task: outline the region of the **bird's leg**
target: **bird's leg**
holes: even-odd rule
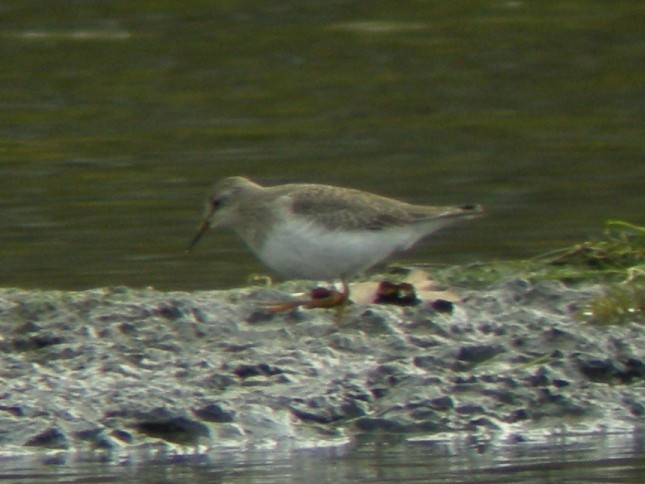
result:
[[[342,288],[341,292],[334,289],[316,288],[312,291],[310,299],[291,301],[268,302],[265,307],[268,311],[273,313],[286,311],[301,306],[306,309],[323,308],[327,308],[338,307],[341,311],[347,304],[349,300],[349,287],[344,277],[341,278]]]
[[[339,294],[342,298],[342,301],[337,307],[335,318],[335,323],[340,324],[341,323],[345,314],[345,311],[348,306],[350,301],[349,296],[350,292],[348,283],[344,277],[341,277],[342,289],[343,287],[342,293]]]

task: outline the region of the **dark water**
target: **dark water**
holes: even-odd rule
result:
[[[425,204],[484,203],[489,211],[487,218],[449,229],[408,257],[416,261],[450,263],[534,255],[599,234],[607,218],[642,223],[645,203],[644,70],[640,68],[644,55],[640,1],[594,2],[452,1],[378,4],[354,2],[202,2],[84,1],[62,7],[34,0],[8,1],[0,6],[0,49],[3,67],[0,76],[0,224],[0,285],[76,289],[108,285],[153,286],[163,289],[223,288],[243,284],[249,273],[265,271],[231,234],[211,234],[193,255],[181,253],[201,216],[202,199],[212,181],[233,174],[244,174],[269,183],[301,181],[348,185]]]
[[[109,285],[152,286],[162,289],[223,288],[243,284],[249,273],[265,271],[230,233],[210,234],[193,255],[182,252],[200,218],[202,197],[213,180],[240,173],[268,183],[317,182],[352,186],[420,203],[441,204],[476,202],[487,205],[488,217],[447,230],[410,256],[412,260],[442,263],[531,256],[599,234],[608,218],[645,224],[645,140],[642,129],[645,109],[641,1],[591,2],[458,1],[446,2],[201,2],[88,1],[71,3],[7,0],[0,5],[0,285],[34,288],[79,289]],[[387,453],[369,447],[312,472],[337,478],[421,479],[426,470],[425,447]],[[630,478],[642,467],[642,442],[624,465],[592,453],[593,466],[566,463],[563,468],[601,479]],[[296,476],[313,460],[295,461],[290,457],[269,462],[267,480]],[[550,479],[549,467],[535,466],[516,454],[510,471]],[[71,470],[61,466],[61,477],[88,482],[82,462]],[[497,479],[498,462],[493,459],[480,477]],[[247,463],[226,472],[244,477],[256,465]],[[559,467],[561,454],[548,452],[544,461]],[[219,468],[208,461],[203,472],[216,477]],[[201,472],[201,464],[191,464],[183,477]],[[438,466],[441,480],[455,477]],[[105,477],[123,478],[110,466]],[[126,477],[142,470],[125,466]]]
[[[645,466],[642,434],[609,434],[583,437],[554,437],[540,444],[520,442],[492,446],[457,440],[437,440],[402,443],[388,441],[366,442],[354,447],[290,451],[278,450],[253,450],[244,452],[225,450],[204,455],[153,454],[137,457],[125,456],[115,461],[98,459],[94,456],[58,454],[36,459],[14,458],[3,462],[0,479],[18,482],[93,482],[255,482],[272,483],[295,482],[446,482],[542,482],[546,483],[579,482],[641,482]]]

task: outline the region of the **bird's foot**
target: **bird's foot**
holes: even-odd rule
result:
[[[250,285],[266,287],[270,287],[274,284],[270,276],[264,274],[252,273],[247,279],[247,284]]]
[[[306,309],[325,308],[339,308],[339,313],[343,312],[345,307],[349,301],[349,288],[346,282],[342,280],[343,288],[341,291],[335,289],[331,289],[319,287],[315,288],[311,291],[309,299],[305,299],[289,301],[282,301],[268,302],[263,305],[269,312],[274,313],[287,311],[298,307],[302,307]]]

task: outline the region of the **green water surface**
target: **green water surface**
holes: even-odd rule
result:
[[[530,256],[600,233],[604,220],[617,218],[643,224],[645,202],[644,117],[645,5],[642,1],[475,1],[426,2],[290,1],[101,1],[65,2],[6,0],[0,8],[0,286],[76,289],[110,285],[153,286],[163,289],[225,288],[243,284],[249,273],[266,271],[231,233],[210,233],[192,255],[182,253],[201,216],[202,199],[212,181],[238,173],[269,183],[317,182],[352,186],[419,203],[440,204],[475,202],[486,205],[488,216],[445,231],[405,259],[442,264]]]

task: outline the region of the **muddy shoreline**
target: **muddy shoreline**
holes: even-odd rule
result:
[[[275,287],[187,293],[110,288],[73,292],[0,289],[0,419],[2,423],[1,454],[50,450],[131,450],[153,447],[208,449],[223,447],[342,445],[361,435],[395,435],[406,438],[460,433],[478,439],[500,438],[521,443],[536,433],[620,431],[630,432],[642,425],[645,410],[645,326],[635,323],[605,327],[583,323],[575,316],[585,302],[601,292],[599,285],[568,286],[560,282],[533,282],[513,277],[484,290],[456,290],[461,298],[451,312],[439,311],[427,303],[412,307],[352,304],[338,324],[333,310],[300,310],[270,315],[259,308],[262,301],[284,299],[298,284],[293,282]]]

